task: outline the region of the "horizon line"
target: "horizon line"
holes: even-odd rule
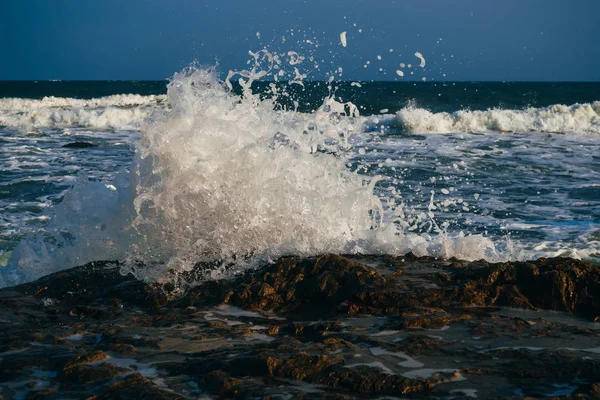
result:
[[[351,83],[355,82],[363,84],[374,83],[410,83],[414,84],[449,83],[595,83],[600,83],[600,80],[555,80],[466,80],[429,80],[427,81],[417,80],[336,80],[335,83]],[[0,83],[19,82],[42,82],[47,83],[51,82],[55,83],[62,82],[169,82],[170,78],[164,79],[0,79]],[[254,82],[279,83],[289,83],[294,81],[288,80],[281,80],[277,81],[271,80],[258,80]],[[303,83],[328,83],[328,80],[304,80]]]

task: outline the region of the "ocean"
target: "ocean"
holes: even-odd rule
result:
[[[0,286],[10,286],[94,260],[120,260],[123,272],[147,280],[162,280],[166,273],[189,271],[197,262],[214,262],[214,268],[206,271],[203,280],[227,276],[286,255],[309,256],[326,253],[403,254],[472,260],[505,261],[564,255],[600,263],[600,83],[500,82],[286,82],[258,81],[244,88],[237,84],[230,90],[213,69],[187,69],[167,81],[0,81]]]

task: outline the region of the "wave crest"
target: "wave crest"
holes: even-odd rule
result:
[[[340,103],[330,95],[314,113],[274,112],[274,102],[245,90],[242,96],[232,93],[212,69],[191,69],[175,75],[168,88],[169,108],[155,111],[143,124],[137,154],[129,177],[122,175],[110,186],[96,181],[77,184],[57,207],[44,233],[21,242],[13,252],[4,271],[0,271],[0,286],[31,280],[48,273],[101,259],[125,260],[123,271],[145,280],[170,279],[202,262],[216,263],[201,279],[225,277],[285,255],[309,256],[327,253],[374,253],[431,255],[443,257],[456,256],[467,259],[502,260],[515,257],[514,253],[480,235],[446,234],[434,222],[432,208],[414,223],[429,223],[429,233],[413,234],[398,199],[376,194],[375,187],[382,177],[363,175],[348,166],[357,152],[352,142],[362,135],[363,122],[352,103]]]
[[[529,108],[522,110],[494,109],[480,111],[462,110],[451,113],[444,112],[434,113],[422,108],[407,107],[397,112],[396,116],[398,124],[405,130],[411,133],[442,133],[465,132],[479,133],[490,132],[537,132],[575,134],[600,134],[600,100],[592,103],[576,104],[569,106],[559,104],[543,108]]]
[[[166,95],[153,95],[145,96],[133,94],[120,94],[105,97],[89,99],[83,99],[52,97],[46,97],[42,99],[0,98],[0,125],[26,132],[34,132],[43,128],[56,128],[77,127],[101,130],[140,130],[141,122],[150,115],[154,109],[167,107]]]

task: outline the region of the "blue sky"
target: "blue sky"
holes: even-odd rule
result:
[[[345,80],[419,80],[424,77],[430,80],[561,80],[600,81],[600,22],[600,1],[596,0],[349,0],[263,1],[255,0],[203,1],[181,0],[1,0],[0,49],[0,79],[165,79],[195,60],[207,66],[218,62],[220,71],[244,68],[250,50],[257,50],[266,46],[275,51],[295,51],[314,56],[320,66],[318,70],[306,67],[310,79],[321,79],[336,67],[343,67]],[[416,51],[420,51],[428,62],[424,69],[405,69],[404,79],[394,73],[401,63],[417,65]],[[341,47],[339,33],[347,30],[348,46]],[[305,43],[307,39],[321,44],[318,49]]]

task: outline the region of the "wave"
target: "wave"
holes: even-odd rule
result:
[[[98,98],[83,99],[52,97],[46,97],[42,99],[0,98],[0,126],[4,126],[17,129],[23,132],[34,132],[44,128],[58,128],[77,127],[98,130],[139,130],[143,121],[156,109],[167,107],[167,99],[165,95],[153,95],[145,96],[133,94],[122,94]]]
[[[4,126],[17,129],[23,132],[35,132],[43,128],[67,128],[74,127],[98,130],[136,130],[140,129],[141,123],[152,113],[152,109],[144,108],[120,109],[111,107],[107,108],[89,110],[83,109],[39,109],[30,111],[11,114],[0,114],[0,126]]]
[[[26,111],[36,109],[59,108],[89,108],[112,107],[156,106],[165,103],[167,99],[167,95],[150,95],[146,96],[135,94],[118,94],[99,98],[83,99],[69,98],[49,96],[41,99],[13,98],[0,98],[0,111]]]
[[[592,103],[576,104],[569,106],[559,104],[543,108],[529,108],[522,110],[494,109],[479,111],[463,110],[451,113],[444,112],[434,113],[422,108],[412,107],[407,107],[397,112],[395,122],[404,130],[411,133],[442,133],[465,132],[475,133],[494,132],[533,132],[579,134],[600,134],[600,100]]]
[[[0,272],[0,286],[31,280],[48,273],[100,259],[124,260],[123,271],[145,280],[169,279],[191,269],[199,262],[214,263],[201,279],[224,277],[286,255],[309,256],[327,253],[374,253],[431,255],[447,258],[502,260],[521,257],[480,235],[447,234],[438,228],[433,219],[433,207],[409,223],[398,198],[376,194],[376,186],[383,178],[364,175],[347,168],[357,151],[352,145],[354,136],[363,134],[363,119],[357,117],[356,106],[327,97],[315,112],[299,116],[294,113],[274,111],[274,102],[249,92],[250,81],[241,96],[231,92],[212,69],[195,69],[176,74],[168,87],[169,108],[158,110],[143,124],[136,157],[129,176],[121,176],[111,185],[95,182],[84,182],[75,186],[57,207],[44,233],[20,243],[11,255],[7,268]],[[412,233],[411,223],[431,227],[422,234]]]
[[[592,103],[576,104],[568,106],[559,104],[541,108],[529,108],[521,110],[504,109],[474,110],[465,110],[434,113],[426,109],[410,106],[403,108],[394,115],[377,115],[358,118],[364,125],[363,129],[368,131],[374,120],[385,125],[399,126],[401,130],[410,133],[446,133],[463,132],[474,133],[497,132],[511,133],[516,132],[532,132],[578,134],[600,134],[600,100]],[[168,95],[155,95],[119,94],[99,98],[85,99],[65,98],[49,96],[42,99],[8,98],[0,98],[0,125],[24,132],[35,132],[45,128],[86,128],[94,130],[140,130],[142,122],[156,110],[170,108]]]

